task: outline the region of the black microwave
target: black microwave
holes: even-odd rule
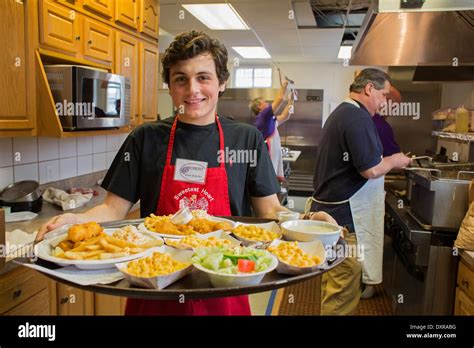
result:
[[[130,83],[128,78],[90,67],[73,65],[45,65],[45,71],[50,87],[63,130],[68,131],[111,128],[117,128],[129,125],[130,121]]]

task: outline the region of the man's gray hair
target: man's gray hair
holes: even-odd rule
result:
[[[355,78],[354,81],[350,86],[350,92],[361,93],[364,89],[367,84],[370,83],[374,84],[375,89],[379,90],[383,89],[386,81],[390,82],[391,84],[391,80],[388,74],[381,70],[370,68],[362,70]]]

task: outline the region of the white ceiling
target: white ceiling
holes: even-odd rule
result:
[[[160,29],[164,29],[168,34],[160,33],[160,51],[165,51],[174,36],[182,32],[193,29],[205,31],[226,45],[229,53],[229,58],[239,57],[241,64],[259,62],[268,63],[272,61],[276,63],[285,62],[315,62],[319,63],[338,62],[337,55],[343,34],[343,29],[298,29],[296,19],[289,19],[289,11],[293,10],[292,0],[228,0],[252,30],[236,31],[210,30],[183,8],[180,4],[205,3],[222,3],[226,0],[160,0]],[[261,46],[262,44],[272,56],[272,60],[245,60],[230,48],[234,46]],[[298,8],[307,8],[307,12],[311,12],[309,0],[293,0],[293,2],[305,3],[307,4],[299,4]],[[305,21],[308,21],[308,13],[305,13]],[[179,17],[184,13],[184,20]]]

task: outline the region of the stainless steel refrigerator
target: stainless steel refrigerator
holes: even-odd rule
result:
[[[282,146],[287,147],[291,150],[297,150],[302,152],[297,161],[291,163],[291,173],[289,183],[290,194],[294,195],[309,196],[313,190],[312,180],[315,167],[316,152],[321,138],[322,126],[323,94],[323,90],[298,89],[298,99],[295,103],[294,109],[294,113],[288,121],[278,128],[281,138]],[[218,104],[218,113],[223,116],[230,117],[237,121],[254,125],[255,118],[252,114],[249,107],[250,101],[257,97],[261,97],[270,102],[274,100],[279,89],[269,89],[256,88],[252,89],[227,89]],[[282,107],[277,113],[282,111]]]

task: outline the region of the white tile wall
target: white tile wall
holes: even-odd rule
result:
[[[59,140],[56,138],[42,137],[38,137],[38,159],[40,162],[43,161],[54,160],[59,158]]]
[[[63,179],[105,170],[109,167],[128,134],[117,134],[117,135],[70,138],[62,139],[41,137],[0,138],[0,190],[11,183],[23,180],[37,180],[42,184]]]
[[[106,136],[107,148],[107,152],[115,151],[118,150],[119,146],[119,139],[118,135],[108,135]]]
[[[107,143],[106,136],[94,136],[93,139],[93,152],[94,154],[99,153],[103,153],[107,151]]]
[[[117,154],[117,151],[106,152],[106,161],[107,169],[109,169],[113,161]]]
[[[13,145],[12,138],[0,138],[0,167],[5,167],[14,165],[13,164],[13,156],[12,151]]]
[[[129,134],[127,133],[123,133],[125,134],[120,134],[118,135],[119,141],[119,149],[125,141]]]
[[[13,157],[14,165],[38,162],[37,137],[20,137],[18,138],[13,138]]]
[[[77,145],[76,138],[64,138],[59,140],[59,155],[61,159],[64,158],[76,157],[77,155]]]
[[[93,171],[95,172],[108,169],[107,168],[106,153],[102,153],[98,154],[93,154]]]
[[[30,164],[26,164],[14,166],[14,181],[17,182],[25,180],[33,180],[38,181],[38,163],[32,163]]]
[[[5,187],[14,182],[13,168],[12,166],[10,167],[6,167],[0,168],[0,190],[3,190]]]
[[[93,172],[93,155],[84,155],[86,156],[81,156],[77,157],[77,165],[78,175],[83,175],[88,174]]]
[[[77,161],[76,157],[71,158],[59,159],[59,166],[60,180],[61,180],[77,176]]]
[[[60,171],[59,160],[50,160],[52,161],[39,162],[39,183],[42,184],[47,183],[52,181],[56,181],[60,180]]]
[[[77,155],[79,156],[88,155],[93,153],[93,137],[78,137],[77,140]]]

